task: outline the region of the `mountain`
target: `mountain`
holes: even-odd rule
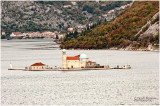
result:
[[[82,33],[76,38],[69,39],[66,37],[63,42],[62,40],[61,48],[65,48],[67,49],[72,48],[76,49],[80,48],[81,49],[93,49],[112,48],[114,47],[119,48],[133,47],[136,48],[146,48],[149,44],[155,45],[159,43],[159,2],[157,1],[135,1],[132,5],[132,6],[127,8],[119,14],[117,18],[114,21],[110,22],[105,22],[102,24],[94,28],[90,28]]]
[[[1,25],[2,23],[1,28],[6,31],[9,32],[14,32],[18,31],[22,32],[29,31],[27,32],[34,31],[44,31],[48,30],[53,31],[65,31],[70,27],[77,27],[77,26],[96,22],[99,20],[104,20],[104,18],[102,15],[111,10],[117,7],[121,7],[123,5],[130,3],[130,1],[105,1],[101,2],[89,1],[79,1],[75,2],[71,1],[2,1],[1,4],[2,13],[1,14]]]

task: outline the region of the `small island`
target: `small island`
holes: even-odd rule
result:
[[[23,68],[12,68],[12,67],[7,70],[17,70],[32,71],[70,71],[91,70],[98,70],[113,69],[129,69],[131,68],[130,65],[124,65],[123,67],[119,67],[117,64],[117,67],[109,67],[109,65],[105,65],[101,66],[102,65],[98,64],[95,62],[90,61],[87,55],[83,53],[79,55],[70,57],[68,55],[67,57],[66,51],[64,48],[62,51],[62,67],[58,68],[56,67],[52,68],[54,67],[48,67],[48,65],[46,65],[40,62],[32,64],[31,66]]]

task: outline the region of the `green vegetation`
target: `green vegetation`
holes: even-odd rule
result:
[[[24,36],[19,36],[18,39],[22,39],[23,37]]]
[[[91,5],[85,5],[82,10],[83,11],[87,11],[89,13],[93,13],[94,9],[94,6],[93,5],[89,6]]]
[[[105,11],[108,11],[112,9],[112,8],[119,7],[126,4],[127,3],[129,3],[129,1],[124,2],[118,1],[113,3],[106,5],[108,6],[102,6],[99,8]]]
[[[1,39],[6,39],[6,37],[7,36],[3,35],[2,34]]]
[[[84,32],[83,32],[75,39],[70,39],[63,41],[60,47],[63,48],[70,49],[68,48],[73,48],[78,49],[76,48],[87,49],[99,49],[106,48],[117,47],[122,48],[127,46],[131,44],[136,46],[135,47],[145,46],[143,47],[146,47],[149,43],[153,43],[157,38],[156,42],[157,42],[159,34],[154,38],[155,37],[149,37],[147,41],[146,40],[142,41],[138,41],[138,37],[136,36],[134,36],[141,28],[147,21],[151,19],[153,15],[159,11],[159,2],[155,1],[147,1],[149,2],[143,1],[137,1],[130,7],[125,10],[121,13],[120,13],[118,19],[117,17],[116,21],[110,22],[105,22],[102,24],[92,29],[88,29]],[[146,29],[150,26],[146,26],[143,30],[143,31],[148,30]]]
[[[56,39],[59,39],[58,35],[56,35]]]
[[[63,40],[63,41],[67,41],[75,39],[79,36],[80,36],[80,33],[79,35],[76,29],[74,33],[70,33],[66,35],[66,36]],[[94,28],[102,23],[102,21],[98,21],[98,23],[95,23],[89,27],[89,25],[87,25],[87,29],[81,33],[81,37],[82,36],[84,36],[88,33]]]

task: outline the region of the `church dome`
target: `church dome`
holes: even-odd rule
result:
[[[85,54],[81,54],[80,56],[81,60],[83,58],[87,58],[89,57]]]

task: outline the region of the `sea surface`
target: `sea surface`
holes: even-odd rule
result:
[[[67,55],[72,56],[84,53],[88,56],[91,61],[94,61],[102,65],[109,65],[110,67],[121,66],[129,64],[133,68],[129,69],[120,69],[100,70],[78,71],[36,71],[38,72],[32,71],[10,70],[7,69],[10,67],[10,62],[13,66],[13,68],[23,68],[32,64],[36,62],[41,62],[51,67],[61,67],[62,63],[62,50],[60,50],[59,46],[54,43],[52,39],[45,39],[37,40],[33,39],[31,40],[1,40],[1,104],[4,105],[92,105],[90,106],[97,105],[158,105],[159,103],[159,52],[143,51],[129,51],[107,50],[67,50]]]

